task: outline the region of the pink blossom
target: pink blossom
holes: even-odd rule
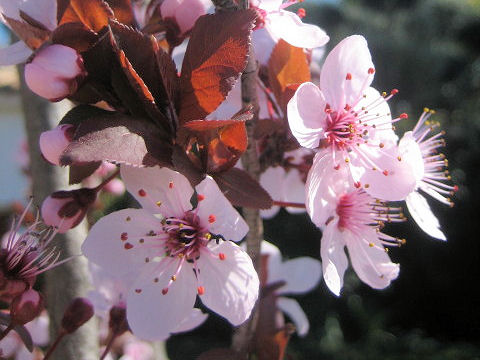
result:
[[[325,45],[330,40],[324,31],[317,26],[303,23],[301,17],[305,17],[305,9],[300,9],[298,15],[292,12],[283,9],[298,3],[298,1],[290,0],[283,2],[283,0],[255,0],[251,2],[252,7],[256,8],[259,14],[259,19],[257,19],[257,27],[252,35],[252,39],[256,53],[261,63],[266,63],[275,44],[281,39],[296,47],[311,49]]]
[[[384,222],[395,222],[405,220],[400,208],[392,208],[380,201],[373,198],[362,189],[352,186],[348,179],[348,170],[344,167],[335,172],[331,173],[332,159],[328,154],[317,153],[315,160],[307,180],[307,191],[312,194],[307,201],[307,210],[313,221],[323,232],[321,243],[321,255],[325,282],[332,292],[338,296],[343,285],[343,276],[349,262],[343,248],[347,247],[349,255],[353,268],[361,280],[373,288],[382,289],[386,287],[399,275],[399,265],[391,262],[384,246],[400,246],[404,241],[380,232]]]
[[[280,310],[287,314],[295,324],[299,336],[304,336],[308,333],[309,327],[309,320],[296,300],[281,295],[307,293],[316,287],[321,277],[322,273],[321,263],[317,260],[309,257],[302,257],[291,259],[286,261],[282,261],[282,256],[279,249],[274,245],[264,240],[261,245],[261,255],[269,257],[267,259],[265,282],[261,287],[272,286],[283,283],[284,284],[275,291],[276,299],[276,304]]]
[[[40,134],[39,142],[40,150],[44,158],[51,163],[55,165],[60,165],[60,157],[63,152],[70,143],[72,141],[75,128],[72,124],[63,124],[58,126],[51,130],[46,131]]]
[[[338,169],[344,166],[349,168],[350,176],[358,186],[362,186],[372,196],[388,200],[402,200],[412,191],[415,185],[414,175],[409,164],[401,161],[396,144],[397,139],[391,124],[406,117],[406,113],[392,120],[387,102],[398,90],[392,90],[391,95],[381,94],[370,86],[375,72],[366,40],[362,36],[354,35],[343,40],[329,53],[321,70],[320,88],[309,82],[302,84],[288,104],[288,120],[292,132],[302,146],[313,149],[320,148],[321,152],[329,154],[333,161],[331,169]]]
[[[135,276],[134,285],[130,286],[126,297],[127,307],[127,319],[134,334],[144,339],[164,339],[191,313],[197,294],[205,305],[237,326],[247,319],[258,296],[259,281],[250,258],[237,245],[223,239],[241,240],[248,231],[248,226],[223,195],[214,181],[209,176],[195,188],[197,205],[194,209],[190,201],[195,192],[187,179],[179,173],[165,168],[138,168],[121,166],[121,174],[129,192],[139,201],[144,209],[126,209],[105,216],[94,225],[83,245],[83,253],[92,261],[114,276]]]
[[[445,183],[451,179],[446,170],[448,162],[443,155],[436,150],[446,144],[442,137],[443,131],[432,135],[433,130],[440,125],[430,120],[429,119],[433,111],[425,109],[413,130],[405,133],[399,143],[400,153],[405,162],[409,162],[414,170],[416,181],[415,190],[410,193],[405,200],[410,213],[421,229],[431,236],[441,240],[446,240],[446,237],[440,229],[440,225],[423,195],[418,191],[420,190],[437,200],[452,207],[453,203],[450,198],[458,188]]]
[[[38,51],[32,61],[26,64],[25,69],[25,80],[28,86],[34,93],[51,101],[59,101],[75,93],[87,75],[81,55],[71,48],[63,45],[54,44],[43,48]]]
[[[192,29],[197,19],[201,16],[206,14],[208,9],[214,4],[209,0],[166,0],[161,3],[160,8],[161,15],[164,20],[172,20],[178,27],[182,36]]]

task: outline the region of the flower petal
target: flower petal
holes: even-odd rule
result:
[[[416,190],[407,196],[406,201],[407,207],[412,217],[422,230],[431,236],[437,239],[446,241],[446,237],[440,229],[440,224],[438,220],[433,213],[425,198],[420,194]]]
[[[32,50],[25,45],[21,40],[11,45],[0,49],[0,66],[14,65],[25,62],[32,53]]]
[[[402,160],[411,165],[411,167],[416,180],[418,182],[422,180],[424,176],[425,172],[425,167],[422,153],[420,147],[416,141],[413,135],[413,131],[409,131],[404,134],[398,145],[399,149],[399,155],[401,156]]]
[[[325,32],[316,25],[308,24],[304,24],[298,15],[292,12],[283,10],[268,13],[265,26],[274,39],[282,39],[296,47],[309,49],[324,46],[329,40],[329,38]]]
[[[240,215],[222,193],[215,181],[211,177],[207,176],[196,188],[198,194],[202,196],[203,200],[199,201],[197,214],[200,219],[201,225],[207,228],[213,233],[222,235],[226,240],[240,241],[247,234],[249,227]]]
[[[202,312],[200,309],[194,308],[191,312],[189,316],[188,316],[183,320],[181,322],[178,326],[173,333],[176,333],[187,332],[201,325],[205,322],[208,317],[208,314]]]
[[[280,310],[287,314],[294,323],[296,328],[297,334],[302,337],[308,333],[309,329],[309,322],[307,317],[303,310],[299,304],[296,300],[283,297],[279,297],[277,300],[277,305]]]
[[[286,285],[277,290],[279,294],[300,294],[308,292],[315,288],[320,280],[322,273],[322,266],[319,260],[308,257],[299,257],[283,262],[280,268],[280,274],[276,276],[281,280],[286,281]],[[270,283],[270,276],[269,281]]]
[[[256,30],[252,32],[252,42],[254,49],[255,53],[255,57],[258,62],[263,65],[267,65],[270,58],[272,52],[278,40],[274,40],[269,32],[265,28],[261,28]],[[264,109],[260,109],[261,112]]]
[[[284,182],[284,189],[283,200],[287,202],[297,203],[304,204],[306,200],[305,189],[305,183],[302,181],[300,173],[297,169],[290,169],[286,175]],[[286,207],[286,210],[290,213],[295,214],[307,212],[305,208]]]
[[[324,111],[326,103],[322,92],[316,85],[310,82],[306,82],[301,85],[290,100],[287,107],[288,119],[289,125],[293,135],[297,138],[301,146],[309,148],[315,148],[319,146],[319,142],[323,137],[323,131],[326,125],[325,121],[326,117]]]
[[[200,297],[203,303],[212,310],[224,317],[235,326],[239,325],[248,319],[258,297],[259,287],[259,280],[249,256],[237,245],[229,241],[225,241],[218,245],[215,244],[209,247],[210,251],[215,254],[223,253],[225,257],[223,261],[216,257],[212,257],[211,254],[203,253],[198,260],[198,266],[201,276],[199,282],[204,286],[205,292]]]
[[[164,340],[169,337],[170,333],[174,331],[185,318],[191,314],[196,298],[196,293],[197,289],[195,276],[191,266],[185,263],[177,276],[177,280],[171,283],[166,294],[161,293],[170,280],[171,276],[175,273],[178,261],[172,261],[161,273],[157,273],[154,268],[158,266],[158,263],[149,263],[143,274],[134,285],[127,295],[127,319],[134,335],[140,338],[150,340]]]
[[[142,245],[139,241],[144,237],[152,230],[157,230],[161,228],[160,220],[156,218],[147,212],[141,209],[124,209],[105,216],[95,223],[82,245],[82,252],[89,260],[98,265],[114,276],[122,276],[132,272],[136,271],[145,264],[145,258],[151,255],[152,249]]]
[[[57,26],[57,0],[24,0],[19,7],[19,9],[43,25],[50,30],[54,30]]]
[[[127,189],[145,209],[153,214],[160,213],[167,217],[183,217],[184,213],[192,208],[190,201],[193,194],[193,189],[187,179],[181,174],[175,171],[165,168],[155,167],[141,168],[125,165],[121,165],[121,176],[125,183]]]
[[[374,289],[382,289],[388,286],[394,279],[398,277],[399,271],[399,265],[391,262],[391,261],[383,246],[379,241],[377,233],[375,228],[369,227],[359,236],[348,231],[344,231],[344,237],[348,250],[352,266],[359,278]]]
[[[274,281],[270,279],[283,280],[279,278],[276,274],[278,274],[282,271],[280,271],[282,263],[282,256],[280,250],[273,244],[265,240],[261,242],[261,256],[268,256],[267,268],[266,279],[268,284]],[[242,243],[242,248],[245,249],[246,247],[246,243]]]
[[[285,178],[286,174],[284,169],[280,166],[266,168],[268,169],[260,175],[260,184],[270,195],[272,199],[282,201],[283,199],[283,185]],[[273,206],[269,209],[265,210],[260,210],[261,218],[268,219],[274,217],[278,212],[280,208],[279,206]]]
[[[325,228],[322,236],[321,245],[321,255],[324,279],[328,287],[338,297],[343,286],[343,280],[344,274],[348,266],[348,260],[344,250],[345,243],[344,242],[342,233],[339,232],[337,225],[337,221],[331,221]]]
[[[373,80],[373,74],[369,74],[369,70],[374,68],[368,47],[367,42],[363,36],[357,35],[353,35],[342,40],[328,55],[322,68],[320,80],[320,86],[327,102],[333,110],[339,111],[343,110],[346,104],[353,106],[362,96],[364,91],[368,88]]]

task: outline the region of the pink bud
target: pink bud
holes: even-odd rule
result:
[[[112,179],[111,181],[106,184],[103,188],[103,190],[114,195],[122,195],[125,191],[125,186],[122,180],[118,179]]]
[[[64,331],[69,334],[75,331],[93,317],[94,313],[94,309],[92,303],[88,299],[84,298],[75,298],[70,304],[65,311],[64,315],[62,319],[61,325]]]
[[[44,307],[44,302],[42,296],[36,291],[31,289],[24,292],[20,295],[14,298],[10,306],[10,314],[12,323],[18,325],[22,325],[27,323],[31,321],[39,315],[42,311]]]
[[[75,129],[74,125],[68,124],[62,124],[51,130],[43,132],[40,136],[39,143],[41,152],[45,159],[51,163],[55,165],[60,165],[59,160],[62,153],[72,140]]]
[[[87,74],[83,62],[81,55],[71,48],[63,45],[54,44],[46,47],[38,51],[32,61],[25,66],[25,80],[30,89],[38,95],[52,101],[59,101],[75,93]]]
[[[65,233],[70,229],[78,225],[84,217],[89,206],[93,204],[96,199],[96,189],[83,188],[78,190],[66,191],[60,191],[52,193],[49,197],[46,198],[42,204],[41,213],[45,224],[57,227],[59,233]]]
[[[213,3],[209,0],[164,0],[160,7],[161,14],[163,19],[171,18],[178,26],[182,35],[191,30],[199,17],[206,14],[208,9]]]

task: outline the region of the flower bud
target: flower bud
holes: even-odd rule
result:
[[[74,135],[75,127],[70,124],[63,124],[54,128],[54,129],[43,132],[40,136],[39,143],[41,152],[44,158],[51,163],[55,165],[60,165],[60,157],[62,153],[72,140]]]
[[[161,17],[165,20],[169,19],[175,23],[178,27],[182,36],[192,29],[197,19],[201,16],[207,13],[208,8],[213,4],[210,0],[164,0],[160,6]]]
[[[44,307],[44,303],[43,298],[36,290],[31,289],[24,292],[20,295],[14,298],[10,306],[10,314],[12,323],[16,325],[23,325],[31,321],[37,317],[42,311]]]
[[[36,54],[32,61],[25,66],[25,80],[28,86],[34,93],[51,101],[59,101],[75,93],[87,74],[83,62],[81,55],[75,50],[69,47],[62,45],[54,44],[41,49]]]
[[[75,298],[67,308],[62,319],[61,325],[63,330],[68,334],[72,333],[88,321],[94,314],[94,309],[92,303],[88,299],[84,298]]]
[[[70,191],[58,191],[53,193],[42,202],[41,213],[45,224],[57,227],[59,233],[64,233],[76,226],[82,221],[89,207],[93,204],[96,199],[97,190],[88,188],[79,189]]]

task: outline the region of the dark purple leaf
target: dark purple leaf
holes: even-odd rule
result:
[[[79,183],[94,173],[98,168],[101,164],[101,162],[92,162],[94,163],[90,163],[83,165],[71,165],[69,171],[69,183],[70,185]]]

